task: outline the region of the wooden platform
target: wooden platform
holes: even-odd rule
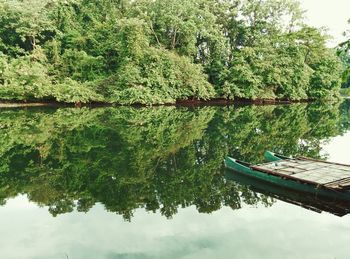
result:
[[[313,184],[319,186],[323,186],[327,188],[340,190],[350,189],[350,166],[341,164],[333,163],[300,157],[297,158],[289,159],[278,161],[266,163],[250,167],[253,168],[252,169],[272,174],[277,175],[283,178],[288,178],[302,182]]]

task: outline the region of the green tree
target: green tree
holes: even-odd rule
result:
[[[145,0],[78,0],[56,1],[0,0],[0,52],[6,56],[7,68],[2,71],[0,84],[2,100],[54,100],[74,103],[99,101],[123,104],[151,104],[174,103],[179,100],[220,98],[271,99],[300,100],[305,99],[329,99],[337,96],[340,82],[341,69],[339,59],[326,46],[327,37],[321,30],[304,25],[303,13],[296,0],[226,0],[222,1],[208,0],[155,1]],[[26,73],[34,75],[28,80],[16,79],[18,64],[22,64]],[[347,77],[347,72],[343,72],[343,82]],[[345,60],[346,55],[342,54],[340,59]]]

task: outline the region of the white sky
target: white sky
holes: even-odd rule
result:
[[[347,21],[350,17],[350,0],[300,0],[301,5],[302,9],[306,10],[307,24],[317,27],[327,27],[329,30],[329,34],[335,38],[329,42],[329,46],[334,46],[346,39],[342,35],[343,32],[350,29],[350,25],[347,24]]]

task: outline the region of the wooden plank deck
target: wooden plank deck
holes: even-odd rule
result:
[[[289,159],[266,163],[250,167],[253,169],[276,175],[277,175],[283,178],[287,178],[319,186],[323,186],[327,188],[336,189],[350,189],[350,166],[336,163],[331,163],[326,161],[322,161],[300,157],[301,158]]]

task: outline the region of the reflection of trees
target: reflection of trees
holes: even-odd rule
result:
[[[251,191],[245,186],[232,182],[227,182],[222,172],[222,160],[229,154],[248,161],[259,161],[265,149],[275,150],[288,155],[301,154],[318,157],[320,148],[320,140],[344,132],[348,127],[349,117],[344,116],[344,103],[339,110],[338,104],[328,105],[302,105],[281,106],[207,107],[194,109],[167,107],[147,109],[126,108],[64,109],[5,110],[0,113],[0,130],[3,137],[0,141],[1,164],[0,169],[0,201],[3,205],[7,199],[22,193],[27,194],[29,199],[43,206],[49,206],[49,211],[54,215],[69,212],[75,208],[79,211],[87,212],[96,202],[101,202],[107,210],[121,214],[127,219],[131,219],[134,208],[143,208],[149,211],[159,211],[168,218],[174,215],[179,207],[196,206],[199,212],[211,212],[217,210],[222,206],[229,206],[235,209],[240,208],[242,202],[252,205],[259,203],[270,205],[272,200],[265,196],[259,195]]]
[[[350,99],[346,99],[340,106],[340,111],[341,109],[340,116],[340,123],[342,128],[345,129],[349,129],[350,127]]]
[[[315,104],[311,105],[299,104],[300,105],[282,106],[266,106],[262,107],[256,106],[246,106],[239,109],[229,108],[226,112],[221,114],[222,118],[217,118],[216,124],[223,122],[217,134],[224,134],[221,138],[226,138],[229,152],[233,156],[245,160],[253,162],[260,162],[266,149],[289,155],[300,154],[317,157],[320,149],[320,140],[340,133],[339,122],[339,112],[337,104],[331,105],[319,105]]]

